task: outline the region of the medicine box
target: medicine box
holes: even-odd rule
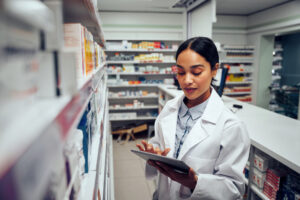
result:
[[[76,70],[77,78],[79,81],[84,79],[86,76],[86,57],[84,45],[85,45],[85,41],[84,37],[85,29],[81,24],[77,23],[71,23],[67,24],[64,24],[64,49],[65,49],[70,52],[72,49],[76,56]]]
[[[257,184],[257,187],[261,189],[263,188],[266,175],[267,174],[263,173],[255,168],[253,168],[252,181],[256,186]]]
[[[263,172],[265,172],[267,170],[269,162],[269,160],[265,157],[259,154],[254,154],[254,166],[259,170]]]
[[[54,18],[54,24],[50,29],[45,32],[45,49],[48,50],[59,50],[63,48],[64,44],[64,39],[63,41],[64,36],[63,27],[63,1],[59,0],[45,0],[44,2],[51,10],[54,14],[53,16]]]

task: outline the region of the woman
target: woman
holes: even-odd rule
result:
[[[159,172],[158,186],[155,198],[160,200],[187,199],[221,199],[223,200],[240,199],[244,193],[243,170],[248,159],[250,144],[248,134],[245,126],[224,104],[216,92],[211,86],[213,78],[216,74],[219,64],[219,58],[217,50],[212,40],[204,37],[197,37],[189,39],[180,45],[176,53],[177,71],[177,79],[185,95],[176,97],[168,102],[159,115],[155,123],[155,136],[148,142],[142,140],[142,145],[138,144],[137,146],[140,150],[175,158],[182,160],[191,167],[188,175],[179,173],[162,163],[152,161],[148,161],[146,168],[146,175],[148,178],[156,176]]]

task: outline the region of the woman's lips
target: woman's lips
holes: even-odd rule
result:
[[[184,90],[188,93],[192,93],[197,89],[195,88],[185,88]]]

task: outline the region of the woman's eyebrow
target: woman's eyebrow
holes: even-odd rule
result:
[[[200,64],[196,64],[198,65],[191,65],[193,66],[189,67],[193,69],[199,67],[204,68],[204,65]]]
[[[204,68],[204,65],[200,64],[195,64],[197,65],[193,65],[189,68],[195,69],[194,68],[200,67]],[[176,66],[183,69],[185,68],[177,64]]]

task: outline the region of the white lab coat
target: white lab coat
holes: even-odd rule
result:
[[[249,137],[244,123],[237,118],[225,105],[213,88],[212,93],[210,97],[206,108],[201,118],[198,119],[187,136],[179,154],[178,158],[194,169],[198,177],[197,185],[192,193],[190,189],[174,181],[162,174],[158,174],[158,171],[153,167],[147,164],[146,167],[146,177],[149,178],[159,175],[157,189],[159,200],[196,199],[201,199],[205,200],[214,199],[227,200],[240,199],[244,193],[244,189],[243,170],[248,159],[250,144]],[[174,151],[178,110],[185,95],[181,95],[167,102],[167,103],[156,120],[155,125],[155,135],[149,142],[161,149],[170,148],[171,150],[167,156],[173,157]]]

